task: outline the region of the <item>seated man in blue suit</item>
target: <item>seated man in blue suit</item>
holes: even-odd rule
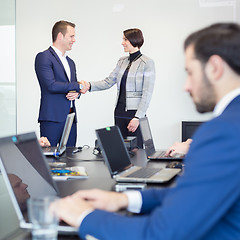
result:
[[[177,179],[175,187],[167,189],[151,189],[140,192],[136,191],[130,191],[122,193],[107,192],[99,190],[92,190],[80,191],[71,196],[61,199],[52,205],[52,210],[62,219],[74,226],[79,227],[79,236],[83,239],[93,236],[98,239],[151,240],[157,239],[162,240],[179,239],[183,240],[194,239],[209,240],[240,239],[240,25],[228,23],[212,25],[192,34],[186,39],[184,47],[185,53],[185,64],[187,75],[185,89],[191,96],[196,106],[198,112],[203,113],[213,111],[214,117],[211,121],[201,125],[196,132],[185,160],[185,173]],[[142,215],[123,216],[114,212],[124,208]]]
[[[80,83],[77,82],[75,62],[66,55],[66,51],[72,50],[72,46],[75,41],[75,24],[65,21],[60,21],[55,23],[52,30],[52,37],[53,45],[43,52],[38,53],[35,60],[35,69],[41,91],[41,98],[38,122],[40,123],[40,135],[47,137],[52,146],[56,146],[60,141],[66,118],[68,113],[72,112],[76,112],[75,105],[75,99],[80,96]],[[75,146],[76,142],[76,114],[75,117],[70,134],[67,146]]]

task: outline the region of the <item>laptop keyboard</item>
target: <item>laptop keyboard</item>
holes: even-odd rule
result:
[[[156,173],[160,171],[162,169],[160,168],[142,168],[136,171],[131,174],[126,177],[141,178],[148,178],[152,176]]]
[[[156,157],[165,157],[166,151],[161,151],[163,152],[158,152]]]
[[[57,147],[43,147],[43,151],[46,152],[54,152],[56,148]]]

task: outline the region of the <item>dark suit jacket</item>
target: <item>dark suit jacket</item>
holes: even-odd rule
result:
[[[189,152],[186,157],[184,174],[176,180],[176,187],[162,190],[158,189],[147,190],[142,192],[143,202],[142,211],[143,215],[131,217],[122,216],[104,211],[96,210],[86,216],[81,225],[79,230],[79,234],[83,240],[87,234],[92,235],[99,239],[121,239],[128,240],[132,239],[145,240],[179,240],[197,239],[206,240],[240,239],[240,95],[231,102],[220,116],[200,126],[193,138]]]
[[[64,122],[69,111],[70,107],[70,101],[66,99],[66,94],[70,91],[80,91],[79,86],[77,82],[75,62],[67,56],[67,60],[70,66],[71,76],[71,81],[70,83],[65,71],[64,67],[61,62],[59,58],[53,49],[51,47],[43,52],[38,53],[35,60],[35,69],[40,86],[41,90],[41,100],[38,121],[45,121]],[[73,100],[73,106],[75,111],[75,105]]]

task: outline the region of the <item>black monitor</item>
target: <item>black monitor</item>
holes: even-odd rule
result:
[[[194,133],[201,124],[205,122],[201,121],[182,121],[182,141],[186,141],[187,139],[192,138],[192,137]]]

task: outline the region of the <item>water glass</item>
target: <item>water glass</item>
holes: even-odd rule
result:
[[[29,219],[33,226],[32,231],[32,239],[37,240],[57,240],[57,233],[58,219],[49,209],[51,203],[58,199],[56,198],[58,197],[41,197],[37,198],[30,198],[28,201],[28,213]]]

